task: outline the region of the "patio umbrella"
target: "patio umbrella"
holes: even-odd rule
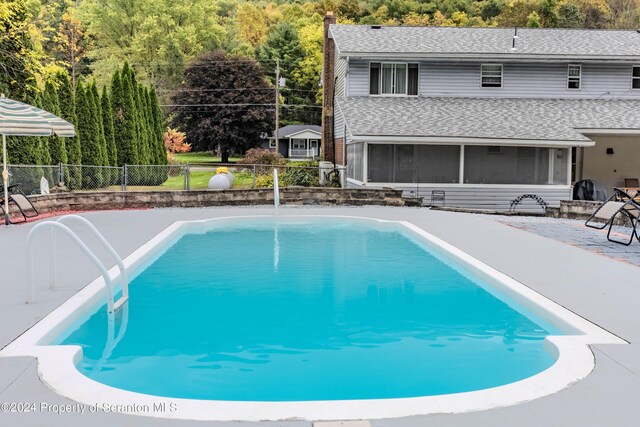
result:
[[[3,162],[3,169],[2,173],[4,192],[5,224],[9,225],[8,192],[8,181],[6,136],[48,136],[55,134],[61,137],[71,137],[75,136],[75,129],[73,125],[62,119],[48,112],[21,102],[9,99],[2,94],[0,97],[0,134],[2,134]]]

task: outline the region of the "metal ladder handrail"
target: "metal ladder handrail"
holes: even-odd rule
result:
[[[114,304],[113,284],[110,276],[105,266],[77,235],[68,226],[51,220],[35,225],[30,231],[27,237],[27,283],[29,287],[27,303],[31,303],[35,302],[34,264],[34,251],[33,249],[35,237],[40,230],[48,229],[51,230],[55,229],[60,230],[68,236],[94,264],[99,270],[104,279],[107,292],[107,303],[108,313],[113,313],[115,309]],[[117,303],[119,308],[125,301],[122,297]]]
[[[121,258],[112,246],[90,221],[83,217],[73,214],[69,214],[60,218],[55,222],[62,223],[72,221],[78,222],[86,226],[93,234],[103,246],[111,255],[115,260],[119,268],[122,291],[122,296],[115,304],[114,309],[117,310],[123,303],[127,301],[129,296],[128,289],[128,281],[125,267]],[[56,264],[55,239],[55,229],[51,229],[51,252],[50,275],[50,287],[52,290],[55,286]]]

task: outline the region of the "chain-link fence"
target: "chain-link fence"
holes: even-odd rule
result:
[[[127,165],[120,167],[63,164],[55,165],[9,165],[10,184],[19,183],[22,190],[27,194],[39,194],[41,190],[41,180],[45,178],[51,191],[86,191],[105,190],[109,191],[180,190],[201,190],[211,188],[220,188],[212,178],[219,173],[224,173],[233,189],[273,188],[273,170],[278,169],[279,187],[301,186],[306,187],[344,187],[345,172],[343,166],[338,166],[334,169],[333,165],[313,166],[291,163],[286,165],[226,164],[139,165]]]

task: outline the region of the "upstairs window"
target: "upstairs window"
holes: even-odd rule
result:
[[[418,95],[418,63],[370,63],[370,95],[410,95],[414,96]]]
[[[581,65],[568,65],[567,84],[567,89],[575,90],[579,90],[581,87]]]
[[[502,78],[503,68],[501,64],[482,64],[481,67],[481,87],[485,87],[502,88]]]
[[[640,89],[640,66],[633,66],[632,71],[632,89]]]

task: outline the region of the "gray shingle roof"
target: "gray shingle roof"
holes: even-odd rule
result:
[[[625,30],[531,29],[527,28],[519,29],[515,52],[511,50],[514,28],[423,27],[384,26],[379,29],[373,29],[369,26],[359,25],[333,25],[330,31],[341,54],[355,56],[366,53],[375,55],[390,54],[413,54],[426,56],[454,55],[492,55],[512,57],[535,56],[604,57],[626,57],[630,59],[640,57],[640,32]]]
[[[499,98],[429,98],[347,97],[337,99],[338,113],[342,113],[351,135],[367,136],[469,138],[503,139],[507,142],[516,140],[561,141],[574,142],[578,144],[591,141],[575,129],[627,129],[640,131],[640,101],[626,100],[507,99]]]
[[[306,125],[289,125],[279,128],[278,135],[279,138],[284,138],[292,134],[307,130],[315,131],[316,132],[321,133],[321,127],[317,125]]]

